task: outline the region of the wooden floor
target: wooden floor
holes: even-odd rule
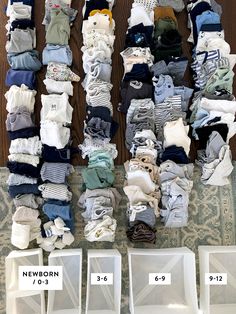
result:
[[[114,118],[119,124],[119,129],[113,141],[117,145],[119,154],[115,164],[122,164],[129,156],[124,144],[125,120],[125,116],[115,110],[120,100],[119,89],[120,84],[123,74],[122,60],[120,54],[124,46],[125,35],[127,28],[127,20],[130,14],[130,10],[133,0],[116,0],[117,3],[113,10],[113,16],[116,23],[116,37],[113,58],[113,63],[112,82],[114,86],[112,92],[112,101],[114,109]],[[4,8],[7,4],[7,0],[0,1],[0,18],[1,22],[0,31],[0,92],[1,90],[0,100],[1,104],[0,109],[0,166],[5,166],[7,160],[9,144],[8,137],[5,128],[5,122],[7,113],[5,109],[6,105],[4,94],[7,90],[4,84],[6,72],[8,69],[8,64],[6,60],[5,44],[6,40],[5,32],[6,34],[5,26],[7,19],[4,14]],[[81,82],[74,85],[74,95],[71,99],[71,104],[74,109],[72,131],[73,146],[76,147],[83,141],[83,121],[85,117],[85,97]],[[72,0],[72,7],[78,9],[79,13],[71,32],[71,36],[70,45],[73,52],[73,63],[72,70],[79,74],[82,79],[84,76],[82,65],[82,55],[80,49],[82,45],[81,25],[82,23],[82,8],[84,1],[80,0]],[[223,11],[222,22],[225,30],[226,40],[230,43],[232,53],[236,53],[236,0],[216,0],[223,6]],[[35,0],[35,19],[37,30],[37,48],[41,53],[45,45],[45,32],[44,28],[41,24],[44,14],[44,1],[40,0]],[[177,15],[180,31],[183,37],[184,46],[184,54],[190,58],[190,46],[186,41],[189,34],[187,27],[187,17],[186,10]],[[45,67],[37,74],[38,86],[38,90],[35,109],[36,115],[36,122],[39,123],[39,115],[41,107],[40,100],[40,95],[46,92],[43,82],[45,75]],[[87,163],[77,154],[73,160],[74,165],[82,165]],[[233,158],[236,159],[236,141],[235,138],[231,141],[231,146],[233,154]],[[186,75],[186,83],[191,87],[192,81],[189,72]],[[192,143],[191,156],[193,160],[196,149],[195,143]],[[234,90],[236,93],[236,81],[235,79]]]

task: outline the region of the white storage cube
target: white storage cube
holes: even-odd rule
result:
[[[16,251],[12,251],[6,258],[5,262],[6,276],[6,314],[45,314],[45,306],[44,291],[36,290],[38,291],[19,290],[19,285],[18,278],[19,274],[18,270],[19,266],[43,266],[43,260],[42,249],[32,249],[30,250]]]
[[[82,273],[82,249],[63,249],[65,250],[55,251],[50,253],[48,261],[49,266],[63,266],[63,290],[50,290],[48,293],[48,305],[47,314],[81,314],[81,295]]]
[[[120,314],[121,290],[121,255],[117,250],[88,250],[87,273],[87,285],[86,308],[86,314]],[[113,284],[109,285],[95,285],[91,284],[91,275],[96,273],[104,273],[113,274]]]
[[[129,269],[130,293],[130,314],[198,314],[196,283],[195,254],[187,248],[174,248],[172,249],[128,249]],[[171,285],[162,285],[152,284],[149,280],[149,274],[170,274],[171,278]]]
[[[204,314],[236,314],[236,246],[199,246],[200,272],[200,307]],[[205,274],[210,273],[227,274],[227,284],[222,286],[220,281],[218,285],[205,285]]]

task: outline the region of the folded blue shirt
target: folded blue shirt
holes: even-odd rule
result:
[[[216,13],[209,10],[206,11],[196,17],[197,34],[198,32],[198,35],[201,29],[202,25],[211,24],[220,24],[220,18],[219,14]]]
[[[35,71],[39,71],[42,66],[42,65],[38,58],[39,58],[39,54],[38,51],[34,50],[30,51],[29,51],[18,54],[13,54],[15,53],[9,54],[7,56],[8,62],[12,69],[15,70],[22,70]]]
[[[40,193],[40,191],[38,189],[38,185],[36,184],[23,184],[21,185],[13,185],[8,187],[8,192],[11,198],[15,198],[17,195],[22,194],[34,194],[39,195]]]
[[[55,147],[44,144],[43,146],[42,155],[43,160],[47,162],[55,162],[66,163],[70,163],[71,161],[71,149],[67,147],[66,147],[62,149],[58,149]]]
[[[211,6],[208,2],[202,1],[204,2],[200,2],[189,12],[191,20],[193,25],[192,26],[194,41],[194,43],[197,43],[197,39],[198,35],[196,21],[196,17],[200,15],[204,12],[208,10],[209,10],[213,11]]]
[[[67,45],[61,46],[63,45],[57,45],[47,44],[43,51],[42,56],[42,61],[44,65],[46,65],[50,62],[56,62],[65,64],[69,66],[71,66],[72,62],[72,53],[69,46]]]
[[[54,220],[58,217],[60,217],[66,224],[70,229],[73,229],[73,224],[74,226],[73,220],[71,214],[71,208],[70,203],[67,203],[55,200],[50,200],[46,202],[45,202],[43,206],[43,211],[47,216],[49,219],[50,220]]]
[[[16,70],[9,69],[7,73],[5,82],[6,86],[10,86],[9,87],[13,85],[22,86],[20,85],[24,84],[30,88],[28,89],[35,89],[36,83],[36,78],[35,73],[34,71],[30,71]]]
[[[170,145],[172,146],[167,147],[163,153],[162,158],[162,162],[169,160],[176,162],[174,163],[187,164],[190,162],[183,147],[179,147],[175,145]]]
[[[39,128],[37,127],[30,127],[22,129],[21,129],[14,131],[8,131],[9,139],[12,140],[19,138],[26,138],[33,137],[39,135]]]
[[[31,164],[15,162],[9,162],[8,160],[7,165],[7,166],[10,172],[13,173],[26,176],[29,177],[35,178],[39,178],[40,176],[40,165],[39,165],[36,167],[32,166]]]
[[[221,23],[216,24],[208,23],[207,24],[203,24],[201,27],[200,31],[207,32],[220,32],[224,29],[223,28]]]

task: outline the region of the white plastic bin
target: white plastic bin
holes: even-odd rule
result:
[[[81,314],[81,295],[82,273],[82,249],[64,249],[66,250],[55,251],[50,253],[48,261],[49,266],[63,266],[63,290],[52,290],[48,292],[48,305],[47,314]]]
[[[236,314],[236,246],[199,246],[200,272],[200,307],[204,314]],[[227,274],[227,285],[205,285],[205,273],[216,273],[220,274],[225,273]]]
[[[18,274],[18,270],[19,266],[43,266],[43,260],[42,249],[33,249],[29,250],[17,251],[12,251],[6,258],[5,262],[6,276],[6,314],[45,314],[45,304],[44,291],[36,290],[38,291],[33,291],[19,290]]]
[[[172,249],[128,249],[129,269],[130,293],[130,314],[198,314],[196,283],[195,254],[187,248],[174,248]],[[149,284],[149,274],[171,274],[171,285],[157,285]]]
[[[120,314],[121,290],[121,254],[116,250],[88,250],[87,273],[87,285],[86,308],[86,314]],[[95,285],[91,284],[91,275],[95,273],[104,273],[113,274],[113,284],[109,285]]]

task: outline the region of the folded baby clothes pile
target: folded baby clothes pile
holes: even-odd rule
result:
[[[187,225],[189,196],[192,186],[191,177],[194,165],[189,164],[189,154],[191,141],[188,135],[189,129],[186,120],[186,114],[193,91],[192,89],[183,85],[183,79],[188,63],[187,58],[182,57],[182,40],[178,30],[178,24],[171,1],[166,4],[147,1],[135,0],[132,6],[131,15],[128,21],[129,25],[126,38],[126,49],[120,54],[123,58],[125,71],[121,88],[121,103],[118,110],[126,114],[126,145],[132,155],[132,160],[125,162],[126,176],[126,185],[124,189],[129,201],[128,206],[128,225],[127,236],[131,241],[154,242],[156,237],[155,232],[156,218],[160,217],[166,227],[182,227]],[[180,12],[183,8],[183,3],[178,2]],[[179,173],[183,174],[181,178],[178,177]]]
[[[155,23],[153,54],[154,54],[156,63],[152,66],[153,76],[154,97],[155,109],[155,133],[158,140],[162,142],[163,148],[159,170],[160,177],[161,197],[161,209],[160,213],[161,219],[165,226],[173,228],[182,227],[186,226],[188,222],[188,215],[189,195],[191,191],[193,183],[191,179],[193,172],[193,165],[189,163],[189,156],[191,141],[189,134],[189,127],[186,120],[190,99],[193,93],[192,89],[184,85],[184,76],[188,63],[187,58],[182,55],[182,38],[178,28],[178,21],[172,6],[167,3],[166,6],[157,6],[154,10],[154,25]]]
[[[8,112],[6,123],[6,127],[11,141],[9,151],[8,162],[7,166],[11,172],[7,181],[9,194],[13,199],[15,207],[15,211],[12,218],[13,223],[12,228],[11,243],[19,249],[24,249],[28,248],[30,241],[37,239],[40,235],[40,230],[41,222],[38,209],[42,202],[40,196],[40,192],[38,188],[38,179],[40,175],[40,159],[42,151],[42,144],[39,137],[39,132],[34,123],[34,114],[36,78],[35,72],[41,69],[41,63],[38,58],[39,54],[34,48],[36,47],[36,32],[33,13],[34,5],[34,0],[20,1],[9,0],[6,13],[9,18],[8,22],[6,26],[7,32],[7,41],[6,45],[7,59],[11,68],[8,71],[6,77],[6,84],[9,88],[5,95],[7,102],[6,108]]]
[[[182,54],[182,37],[179,32],[177,19],[174,12],[173,8],[167,5],[165,6],[158,6],[154,8],[154,31],[153,38],[154,42],[153,49],[153,54],[155,57],[155,61],[164,60],[170,61],[169,60],[170,57],[180,57]]]
[[[154,134],[155,130],[153,91],[151,68],[154,60],[151,50],[153,43],[152,37],[154,26],[153,20],[154,14],[153,8],[156,4],[155,2],[143,1],[135,1],[132,5],[130,18],[128,20],[128,28],[125,43],[125,50],[121,52],[124,66],[124,76],[121,85],[121,101],[118,110],[126,114],[126,146],[132,155],[132,159],[128,161],[124,164],[126,172],[126,179],[124,191],[128,198],[127,211],[128,224],[127,235],[130,241],[155,243],[156,239],[156,219],[160,214],[158,205],[160,197],[158,168],[157,164],[163,147]]]
[[[113,109],[111,101],[111,90],[113,86],[111,82],[112,60],[112,56],[115,37],[114,33],[115,27],[115,23],[112,17],[112,13],[113,1],[102,1],[90,0],[85,2],[83,10],[84,19],[82,28],[83,38],[83,45],[81,49],[83,53],[83,68],[85,73],[85,77],[82,84],[86,93],[87,113],[84,123],[84,141],[79,147],[82,153],[83,158],[89,157],[88,167],[82,171],[82,175],[84,183],[84,192],[79,201],[79,206],[85,210],[82,215],[87,224],[84,230],[84,235],[87,240],[91,242],[96,241],[108,241],[113,242],[115,237],[116,221],[113,217],[113,212],[118,206],[120,200],[120,196],[116,189],[112,188],[115,178],[114,173],[114,160],[117,156],[117,152],[115,144],[109,143],[117,131],[118,125],[113,119]]]
[[[71,207],[72,194],[68,185],[67,178],[74,170],[71,164],[70,151],[71,133],[70,128],[72,121],[73,108],[70,104],[69,97],[73,95],[73,88],[72,81],[78,82],[80,78],[68,67],[72,65],[72,53],[69,46],[70,30],[72,24],[77,14],[77,10],[71,9],[71,1],[65,0],[47,0],[45,3],[45,14],[43,22],[46,29],[46,46],[43,51],[43,64],[47,66],[46,78],[44,81],[48,95],[41,95],[41,102],[42,104],[41,113],[40,134],[43,145],[43,153],[42,151],[43,162],[40,174],[43,182],[39,187],[44,200],[43,211],[49,220],[43,226],[43,231],[41,236],[37,241],[40,247],[47,251],[51,251],[56,248],[61,249],[70,244],[74,241],[73,230],[73,215]]]
[[[225,34],[221,22],[222,7],[216,1],[208,0],[202,1],[189,1],[187,6],[188,12],[188,25],[191,30],[191,34],[188,40],[193,44],[193,60],[192,67],[195,86],[195,92],[192,106],[190,108],[192,112],[191,117],[194,138],[199,141],[198,162],[202,169],[202,184],[217,185],[221,186],[229,183],[227,178],[233,170],[231,159],[231,153],[229,145],[230,138],[235,135],[236,131],[235,112],[236,114],[236,102],[233,93],[233,82],[234,74],[233,69],[236,62],[236,55],[232,54],[230,46],[225,40]]]
[[[38,58],[40,54],[35,50],[36,46],[36,30],[34,20],[34,0],[23,0],[21,1],[9,0],[6,12],[6,14],[9,18],[8,22],[6,26],[7,32],[7,44],[6,42],[7,59],[11,68],[7,73],[6,81],[6,85],[9,86],[15,85],[19,86],[23,84],[27,85],[30,89],[34,89],[35,85],[35,72],[41,69],[41,63]]]
[[[118,191],[114,188],[109,186],[103,189],[99,188],[95,188],[91,187],[86,189],[81,196],[78,203],[79,207],[83,208],[85,210],[82,214],[83,219],[87,223],[84,230],[84,235],[87,240],[91,242],[98,241],[106,241],[113,242],[115,238],[115,233],[117,224],[115,219],[113,217],[113,211],[117,210],[121,199],[121,196]]]
[[[160,165],[160,177],[162,198],[161,201],[162,205],[161,216],[165,226],[168,227],[174,228],[187,226],[188,220],[188,213],[189,195],[191,191],[193,184],[191,179],[193,174],[193,164],[178,164],[170,160],[167,160]]]
[[[183,84],[183,79],[188,63],[187,57],[182,56],[182,39],[178,29],[178,22],[172,7],[158,6],[154,8],[154,23],[155,27],[153,35],[154,41],[152,50],[155,57],[155,63],[151,68],[153,75],[152,81],[153,85],[155,109],[155,130],[158,140],[164,142],[164,148],[174,145],[185,148],[186,155],[189,155],[190,145],[190,140],[188,137],[189,128],[186,122],[186,112],[188,111],[189,103],[193,90]],[[171,40],[175,41],[174,45],[171,44]],[[163,42],[167,42],[164,46]],[[174,130],[173,134],[171,134],[172,130]]]
[[[77,10],[71,8],[71,0],[45,0],[45,14],[43,22],[46,29],[46,46],[43,51],[42,60],[44,65],[47,65],[46,79],[43,81],[49,94],[61,94],[65,93],[71,97],[73,94],[73,87],[72,82],[77,82],[81,79],[69,68],[72,64],[72,53],[69,44],[71,26],[77,15]],[[44,129],[48,129],[46,125]],[[52,128],[55,129],[55,124]],[[61,126],[59,126],[60,130]]]
[[[167,122],[165,122],[163,129],[164,147],[165,149],[162,155],[162,162],[160,166],[160,182],[162,198],[161,199],[161,220],[166,227],[174,228],[187,226],[188,220],[188,213],[189,197],[193,184],[192,178],[193,172],[193,164],[189,163],[189,159],[188,156],[190,148],[190,139],[188,136],[188,126],[184,125],[183,118],[178,118],[180,119]]]

